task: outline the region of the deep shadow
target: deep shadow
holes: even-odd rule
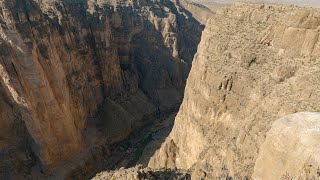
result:
[[[121,169],[116,172],[112,171],[105,172],[101,173],[98,174],[97,177],[101,177],[104,179],[124,179],[124,177],[130,177],[134,176],[136,178],[134,179],[145,180],[190,180],[191,176],[190,171],[181,170],[165,169],[161,169],[155,170],[148,168],[144,168],[144,170],[141,166],[137,166],[132,168],[126,169]]]
[[[144,173],[141,174],[139,178],[149,180],[168,180],[172,179],[187,180],[191,180],[191,174],[187,173],[182,173],[172,170],[159,170],[155,171],[151,171]]]
[[[94,177],[97,173],[104,171],[116,170],[122,168],[130,168],[135,166],[141,164],[145,167],[152,156],[160,147],[170,133],[174,123],[174,119],[177,113],[174,113],[169,116],[161,118],[158,121],[152,122],[144,126],[140,127],[135,130],[125,139],[120,142],[109,145],[102,146],[100,150],[99,148],[100,154],[94,151],[95,156],[91,159],[87,160],[85,164],[74,169],[71,173],[67,175],[66,179],[90,179]],[[162,170],[171,174],[175,172],[169,170]],[[152,145],[152,148],[147,148],[147,152],[145,152],[147,146]],[[160,170],[154,173],[161,173],[161,170]]]
[[[132,131],[128,137],[121,141],[110,145],[108,139],[103,139],[101,144],[91,148],[85,160],[78,166],[65,175],[66,179],[89,179],[93,177],[98,173],[103,171],[116,170],[122,167],[129,168],[139,164],[147,166],[148,162],[171,132],[174,122],[175,114],[178,110],[181,104],[183,97],[183,92],[188,74],[191,68],[191,61],[196,51],[197,47],[190,44],[197,44],[200,39],[200,34],[197,40],[188,38],[188,32],[192,32],[197,28],[198,22],[193,25],[184,23],[185,21],[197,21],[191,17],[189,20],[179,16],[177,23],[181,31],[186,31],[179,36],[180,40],[178,41],[179,45],[189,47],[185,50],[179,49],[179,56],[188,63],[183,63],[178,59],[172,56],[172,52],[168,49],[164,43],[165,41],[160,31],[156,29],[152,23],[147,20],[143,21],[143,30],[132,38],[132,46],[128,46],[127,42],[118,41],[117,50],[120,60],[120,66],[123,74],[128,74],[128,77],[137,77],[138,81],[138,88],[147,96],[150,101],[157,106],[157,112],[143,117],[143,118],[132,124]],[[102,51],[98,42],[94,40],[89,40],[94,43],[90,46],[97,51],[96,57],[99,63],[108,59],[100,59],[99,51]],[[113,33],[114,37],[118,37],[127,36],[122,31],[130,28],[125,27],[120,28],[115,28]],[[167,94],[161,96],[156,92],[163,89],[172,91],[169,97],[176,93],[175,98],[167,98]],[[159,78],[168,73],[168,77],[165,88],[160,87]],[[79,18],[79,22],[95,20],[98,22],[96,17],[87,14],[87,17]],[[102,27],[89,25],[90,31],[97,31]],[[123,8],[118,11],[129,13],[130,9]],[[164,1],[163,3],[171,6],[175,5],[170,1]],[[127,22],[130,16],[124,16],[122,20]],[[106,118],[97,124],[105,124]],[[126,84],[125,87],[130,89],[130,84]],[[136,126],[134,123],[141,124],[144,126]],[[94,34],[88,39],[94,39]],[[132,48],[129,52],[125,49]],[[98,128],[103,130],[104,126]],[[133,97],[134,94],[127,94]],[[165,105],[170,103],[170,107]],[[173,12],[178,13],[176,9]],[[174,103],[168,102],[173,100]],[[146,63],[146,59],[150,61]],[[140,105],[135,104],[136,107]]]

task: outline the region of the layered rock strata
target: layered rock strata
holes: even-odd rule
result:
[[[241,3],[237,3],[221,10],[208,22],[205,29],[187,81],[184,100],[175,121],[173,130],[160,150],[157,151],[149,163],[151,168],[166,167],[174,167],[194,170],[192,176],[196,179],[203,178],[210,179],[231,177],[236,178],[251,178],[260,149],[274,121],[289,114],[302,111],[315,112],[320,111],[320,106],[318,98],[320,94],[320,43],[319,39],[320,13],[318,9],[279,5]]]
[[[160,116],[177,109],[182,99],[185,82],[203,28],[179,2],[173,2],[168,0],[152,1],[139,0],[135,1],[83,0],[79,1],[67,0],[1,0],[0,5],[0,157],[0,170],[5,178],[13,174],[22,172],[30,175],[31,167],[39,166],[44,173],[55,169],[82,152],[93,144],[111,143],[123,138],[134,128]]]

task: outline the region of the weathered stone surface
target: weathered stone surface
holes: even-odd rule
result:
[[[166,167],[174,167],[194,170],[198,176],[192,176],[196,179],[203,178],[209,179],[233,177],[238,178],[250,178],[253,172],[255,162],[261,146],[265,140],[266,135],[274,121],[289,114],[302,111],[315,112],[320,111],[320,105],[318,99],[320,95],[320,68],[318,31],[320,20],[320,11],[316,9],[278,5],[241,3],[237,3],[221,10],[207,23],[188,79],[183,102],[175,121],[173,130],[160,150],[157,151],[149,163],[151,168]]]
[[[102,172],[96,175],[92,180],[108,180],[112,179],[123,180],[175,180],[190,180],[191,178],[190,172],[181,170],[173,169],[158,169],[144,168],[143,170],[142,166],[137,166],[132,168],[126,169],[122,168],[118,170]]]
[[[207,24],[206,23],[210,17],[211,18],[214,13],[214,12],[207,7],[208,6],[201,5],[192,1],[187,0],[184,0],[180,1],[176,1],[178,2],[191,13],[193,17],[203,24]]]
[[[117,1],[101,0],[97,1],[85,0],[78,1],[68,0],[0,0],[0,105],[0,174],[16,173],[22,171],[13,163],[28,164],[25,174],[30,174],[32,163],[37,162],[44,172],[55,169],[65,162],[82,153],[93,144],[111,143],[125,137],[132,129],[166,113],[171,112],[178,107],[182,99],[185,83],[197,45],[200,39],[202,27],[182,5],[168,0],[160,1]]]
[[[281,178],[298,179],[319,179],[320,175],[320,145],[319,141],[320,137],[320,113],[309,113],[306,112],[302,113],[298,113],[287,116],[274,122],[270,130],[267,134],[265,142],[262,144],[256,161],[252,178],[257,180],[262,179],[277,179]]]

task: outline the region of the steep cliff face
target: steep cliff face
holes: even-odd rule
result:
[[[320,10],[278,5],[237,3],[221,10],[208,22],[203,34],[187,83],[184,100],[175,121],[173,130],[160,150],[155,153],[153,159],[149,162],[149,166],[154,168],[163,167],[175,167],[193,170],[195,179],[200,177],[210,179],[232,177],[245,177],[250,178],[253,172],[253,168],[260,148],[273,122],[283,116],[297,112],[306,111],[312,112],[320,110],[318,98],[320,94],[320,61],[319,57],[320,49],[319,33],[320,21]]]
[[[9,172],[29,172],[32,166],[39,163],[43,171],[52,170],[82,152],[92,144],[98,143],[111,143],[125,137],[133,128],[176,109],[182,99],[185,82],[195,52],[201,35],[202,27],[180,3],[165,0],[159,1],[111,1],[107,0],[99,1],[83,0],[79,1],[65,0],[2,0],[0,4],[0,111],[0,171],[5,174]]]
[[[192,13],[193,17],[199,21],[200,23],[204,24],[211,18],[214,13],[212,10],[211,10],[206,6],[196,3],[195,3],[191,1],[179,1],[180,4],[184,7],[191,13]]]

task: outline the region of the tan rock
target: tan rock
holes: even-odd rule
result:
[[[320,113],[308,113],[298,113],[286,116],[274,122],[271,128],[268,132],[265,141],[260,148],[260,150],[256,161],[252,178],[258,180],[260,179],[269,180],[289,177],[289,179],[319,179],[320,175],[320,146],[319,142],[320,136]]]
[[[185,8],[190,12],[193,17],[203,24],[206,24],[207,20],[211,18],[214,13],[214,12],[205,6],[197,3],[197,2],[186,0],[180,0],[176,2],[178,2]]]
[[[320,112],[320,105],[317,98],[320,94],[320,61],[317,48],[319,41],[314,37],[318,37],[318,19],[320,11],[316,9],[271,4],[238,3],[219,10],[213,18],[209,20],[203,33],[201,41],[194,59],[192,68],[188,79],[183,102],[175,121],[174,128],[161,149],[156,152],[154,158],[149,162],[149,166],[155,168],[167,166],[164,162],[175,162],[175,167],[194,170],[199,176],[205,174],[207,179],[225,178],[230,177],[237,178],[250,178],[253,172],[254,165],[261,146],[265,140],[266,135],[274,121],[286,115],[303,111]],[[170,144],[175,144],[174,156],[168,157]]]

